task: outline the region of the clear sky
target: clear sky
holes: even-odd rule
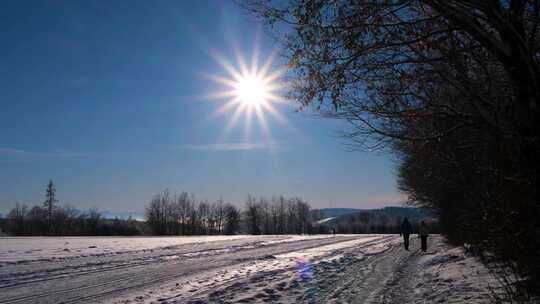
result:
[[[217,55],[238,67],[237,52],[249,59],[259,49],[259,57],[265,61],[277,47],[256,21],[233,3],[224,1],[0,1],[0,212],[5,214],[17,201],[33,205],[43,202],[46,184],[50,178],[56,183],[59,202],[84,209],[92,207],[112,211],[141,211],[153,195],[166,188],[193,193],[200,199],[214,200],[222,196],[224,200],[242,204],[249,193],[258,196],[286,195],[304,197],[315,207],[342,207],[369,208],[397,204],[401,197],[395,186],[395,169],[390,157],[345,150],[344,141],[336,136],[344,126],[339,122],[319,119],[309,112],[297,113],[294,106],[278,103],[272,104],[285,123],[265,111],[268,133],[254,117],[248,127],[245,113],[239,114],[237,124],[230,124],[235,108],[220,115],[213,115],[228,100],[208,97],[226,89],[213,76],[227,76],[227,70],[215,59]],[[280,68],[280,58],[274,60],[271,70]]]

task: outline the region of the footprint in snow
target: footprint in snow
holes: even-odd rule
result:
[[[284,290],[287,284],[286,282],[282,282],[278,284],[277,285],[277,289],[280,290]]]
[[[253,298],[246,298],[238,300],[238,303],[251,303],[254,302],[252,301],[256,299]]]

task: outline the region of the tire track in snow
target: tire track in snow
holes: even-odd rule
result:
[[[337,237],[321,239],[297,241],[288,243],[275,244],[263,247],[222,254],[216,256],[191,258],[171,263],[158,263],[144,267],[121,269],[121,273],[101,272],[99,276],[89,273],[73,277],[55,278],[50,282],[31,282],[24,286],[16,286],[0,288],[0,290],[4,295],[0,302],[4,304],[21,303],[31,303],[38,300],[42,303],[69,303],[75,301],[79,302],[87,300],[103,298],[108,296],[117,295],[125,291],[130,290],[150,287],[152,285],[188,275],[191,273],[220,268],[244,263],[248,260],[253,260],[269,254],[279,254],[331,244],[348,241],[357,237]],[[53,286],[71,285],[71,287],[58,289]],[[34,290],[51,290],[47,292],[32,293]]]
[[[298,274],[295,264],[281,268],[264,271],[265,267],[272,268],[270,261],[257,266],[256,274],[249,275],[243,274],[242,278],[227,281],[221,284],[210,285],[211,291],[206,285],[203,291],[185,295],[181,292],[175,292],[179,295],[154,297],[153,300],[166,301],[170,303],[211,303],[264,302],[269,301],[275,303],[281,296],[285,302],[302,302],[317,303],[312,299],[302,299],[286,293],[297,293],[301,295],[308,295],[309,286],[302,286],[295,278]],[[339,245],[334,249],[332,245],[322,246],[315,251],[299,254],[300,260],[305,260],[309,256],[309,262],[314,268],[328,260],[333,260],[344,254],[352,252],[362,255],[362,260],[367,257],[380,255],[390,249],[398,237],[386,235],[362,242],[357,242],[363,240],[350,241],[351,245],[346,245],[347,241]],[[340,281],[339,287],[343,287],[349,284]],[[322,299],[326,296],[322,293],[316,297]],[[331,286],[328,292],[332,293],[336,289]],[[385,245],[377,250],[373,250],[379,245]],[[328,276],[328,273],[323,273],[321,277]],[[276,256],[278,261],[284,257]],[[150,301],[153,299],[146,299],[145,303]],[[320,274],[312,274],[317,277]]]
[[[54,259],[41,259],[16,263],[0,263],[4,267],[0,268],[0,288],[23,284],[27,282],[37,282],[45,274],[48,279],[54,279],[55,275],[61,277],[66,275],[87,274],[85,273],[113,270],[131,266],[146,265],[154,263],[162,262],[173,257],[187,257],[203,253],[223,251],[233,251],[260,246],[265,246],[265,241],[248,241],[247,243],[242,240],[232,240],[228,246],[222,245],[219,247],[204,248],[213,243],[221,243],[223,241],[197,242],[175,246],[168,246],[154,249],[136,250],[127,252],[123,252],[66,257],[58,260]],[[91,262],[73,265],[68,263],[75,261],[82,260],[91,260],[94,259],[103,259],[97,262]],[[286,237],[282,237],[269,241],[276,243],[288,241]],[[134,258],[126,263],[121,257],[127,255]],[[154,251],[164,251],[169,252],[164,254],[152,255]],[[186,247],[204,247],[194,251],[190,249],[186,250]],[[34,270],[35,263],[39,266],[45,265]],[[24,271],[25,268],[31,268],[31,271]],[[12,270],[18,270],[14,274]],[[51,268],[50,264],[54,264]]]
[[[209,256],[223,253],[236,252],[241,250],[272,246],[290,242],[286,237],[278,237],[277,239],[253,241],[236,245],[234,243],[229,246],[222,245],[220,247],[209,249],[202,249],[194,251],[183,248],[192,245],[199,246],[201,243],[196,243],[178,246],[184,251],[172,250],[168,247],[149,250],[117,253],[121,256],[129,253],[138,255],[142,252],[148,252],[152,253],[156,250],[169,251],[169,253],[139,257],[128,261],[122,260],[107,261],[111,254],[104,256],[97,255],[98,257],[104,257],[105,261],[56,267],[38,270],[10,274],[6,275],[0,273],[0,288],[9,287],[26,284],[63,278],[69,276],[84,275],[116,270],[126,268],[144,266],[156,263],[170,262],[175,259],[184,259],[203,256]],[[70,257],[65,260],[72,261],[75,259],[85,259],[88,257]],[[51,263],[51,260],[37,260],[32,262]],[[295,242],[299,242],[313,239],[296,240]],[[87,258],[95,258],[95,255],[91,255]],[[30,264],[26,262],[22,265],[26,266]],[[63,258],[60,264],[65,264]]]

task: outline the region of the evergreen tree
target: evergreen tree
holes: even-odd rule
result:
[[[51,178],[47,186],[46,193],[46,199],[44,202],[44,206],[47,212],[48,233],[51,234],[52,232],[52,226],[53,214],[55,209],[55,205],[57,201],[56,198],[56,188]]]

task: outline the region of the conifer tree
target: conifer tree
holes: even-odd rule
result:
[[[46,199],[44,202],[44,208],[46,209],[47,213],[48,233],[51,234],[52,232],[52,224],[53,214],[55,209],[55,205],[57,201],[56,198],[56,188],[51,178],[47,186],[46,193]]]

